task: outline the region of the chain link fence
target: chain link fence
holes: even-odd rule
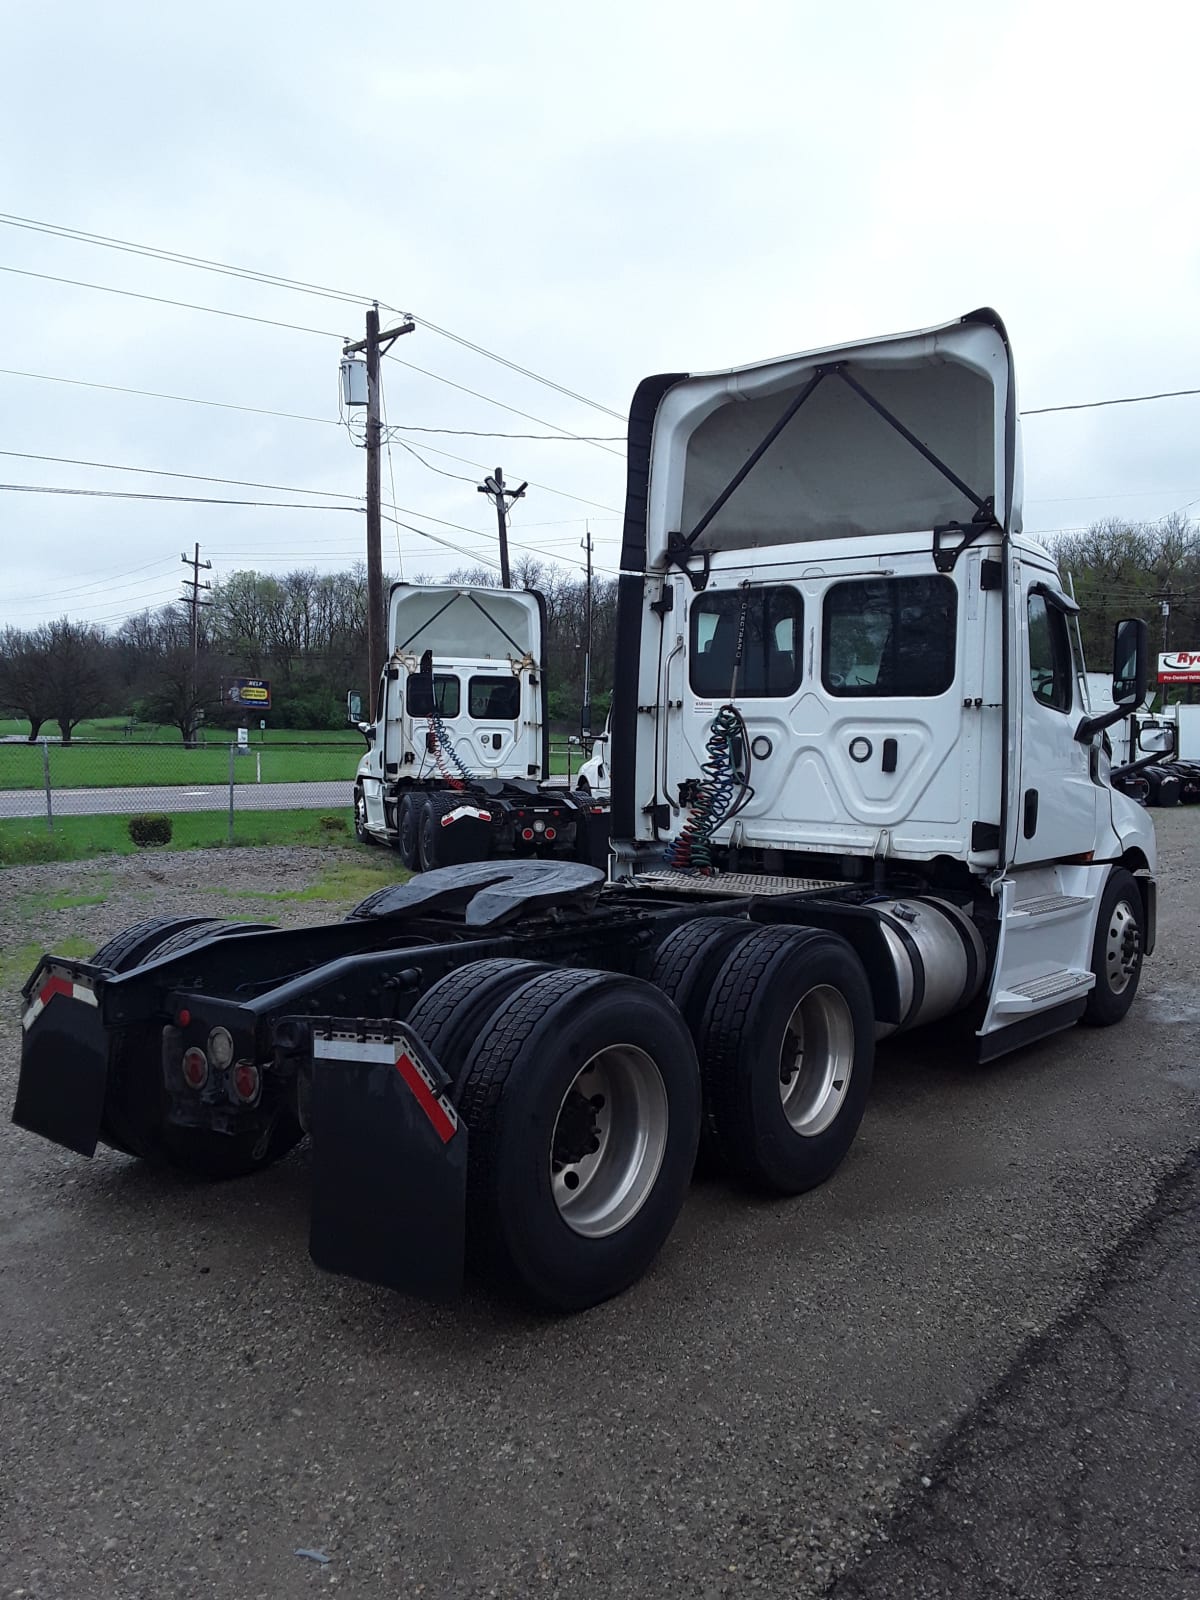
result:
[[[354,773],[363,749],[362,740],[310,742],[208,742],[189,747],[179,743],[36,740],[0,740],[0,822],[36,823],[51,833],[69,818],[125,818],[145,814],[206,817],[202,843],[233,837],[238,813],[309,811],[350,814]]]
[[[11,841],[36,837],[58,839],[86,831],[95,848],[116,847],[134,816],[168,816],[176,845],[272,841],[269,814],[306,813],[333,832],[352,825],[354,775],[364,748],[361,739],[286,740],[214,740],[210,732],[207,741],[189,747],[180,742],[37,738],[0,737],[0,862],[22,857]],[[579,744],[557,739],[551,745],[551,782],[570,787],[585,756]]]

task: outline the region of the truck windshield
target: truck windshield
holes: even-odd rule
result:
[[[468,682],[468,708],[470,717],[478,719],[514,720],[518,717],[520,708],[520,687],[518,679],[511,675],[505,677],[473,676]]]
[[[894,697],[933,696],[945,692],[954,681],[958,592],[951,578],[923,576],[841,582],[828,589],[824,602],[821,679],[832,695],[850,697]]]

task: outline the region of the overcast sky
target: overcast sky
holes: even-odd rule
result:
[[[644,374],[725,366],[847,339],[938,323],[985,303],[1001,312],[1013,341],[1025,407],[1200,386],[1195,8],[1162,5],[750,3],[412,4],[86,4],[5,7],[0,211],[363,293],[477,342],[621,413]],[[0,272],[0,367],[304,415],[304,422],[0,374],[0,448],[19,452],[361,495],[364,457],[337,423],[338,334],[361,335],[360,308],[0,225],[0,265],[189,301],[328,331],[296,332]],[[29,625],[64,613],[107,622],[179,594],[180,553],[198,541],[218,576],[243,567],[346,566],[362,553],[363,518],[348,511],[235,507],[0,492],[0,621]],[[613,567],[625,483],[619,445],[407,433],[431,465],[393,449],[394,497],[406,520],[494,559],[494,517],[473,485],[493,465],[536,484],[513,516],[513,539],[574,561],[590,517],[600,566]],[[1026,528],[1055,531],[1111,514],[1153,519],[1200,498],[1199,397],[1026,419]],[[427,428],[621,435],[623,424],[423,329],[396,345],[402,359],[542,420],[535,423],[403,366],[385,362],[388,421]],[[3,456],[4,483],[314,502],[324,499]],[[384,530],[388,570],[445,574],[464,558],[408,531]]]

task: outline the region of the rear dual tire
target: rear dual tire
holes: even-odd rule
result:
[[[486,962],[461,969],[433,987],[408,1020],[456,1083],[458,1109],[470,1136],[467,1203],[467,1262],[481,1277],[547,1310],[580,1311],[628,1288],[644,1273],[664,1243],[683,1204],[695,1158],[700,1118],[699,1076],[692,1039],[677,1010],[653,987],[634,978],[602,972],[539,968],[530,964]]]
[[[660,946],[652,976],[675,1000],[693,1032],[700,1062],[704,1101],[703,1151],[706,1165],[720,1165],[749,1187],[780,1195],[798,1194],[825,1181],[843,1160],[855,1137],[868,1100],[874,1060],[874,1006],[863,966],[847,941],[834,934],[805,928],[758,926],[733,919],[705,918],[683,925]]]

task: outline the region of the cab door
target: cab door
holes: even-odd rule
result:
[[[1092,745],[1078,742],[1073,735],[1086,710],[1080,701],[1079,678],[1071,647],[1071,620],[1077,608],[1050,572],[1015,560],[1013,591],[1017,598],[1014,619],[1010,703],[1017,712],[1013,728],[1015,749],[1009,752],[1013,802],[1010,826],[1011,860],[1017,865],[1060,861],[1094,849],[1100,788],[1092,774]]]

